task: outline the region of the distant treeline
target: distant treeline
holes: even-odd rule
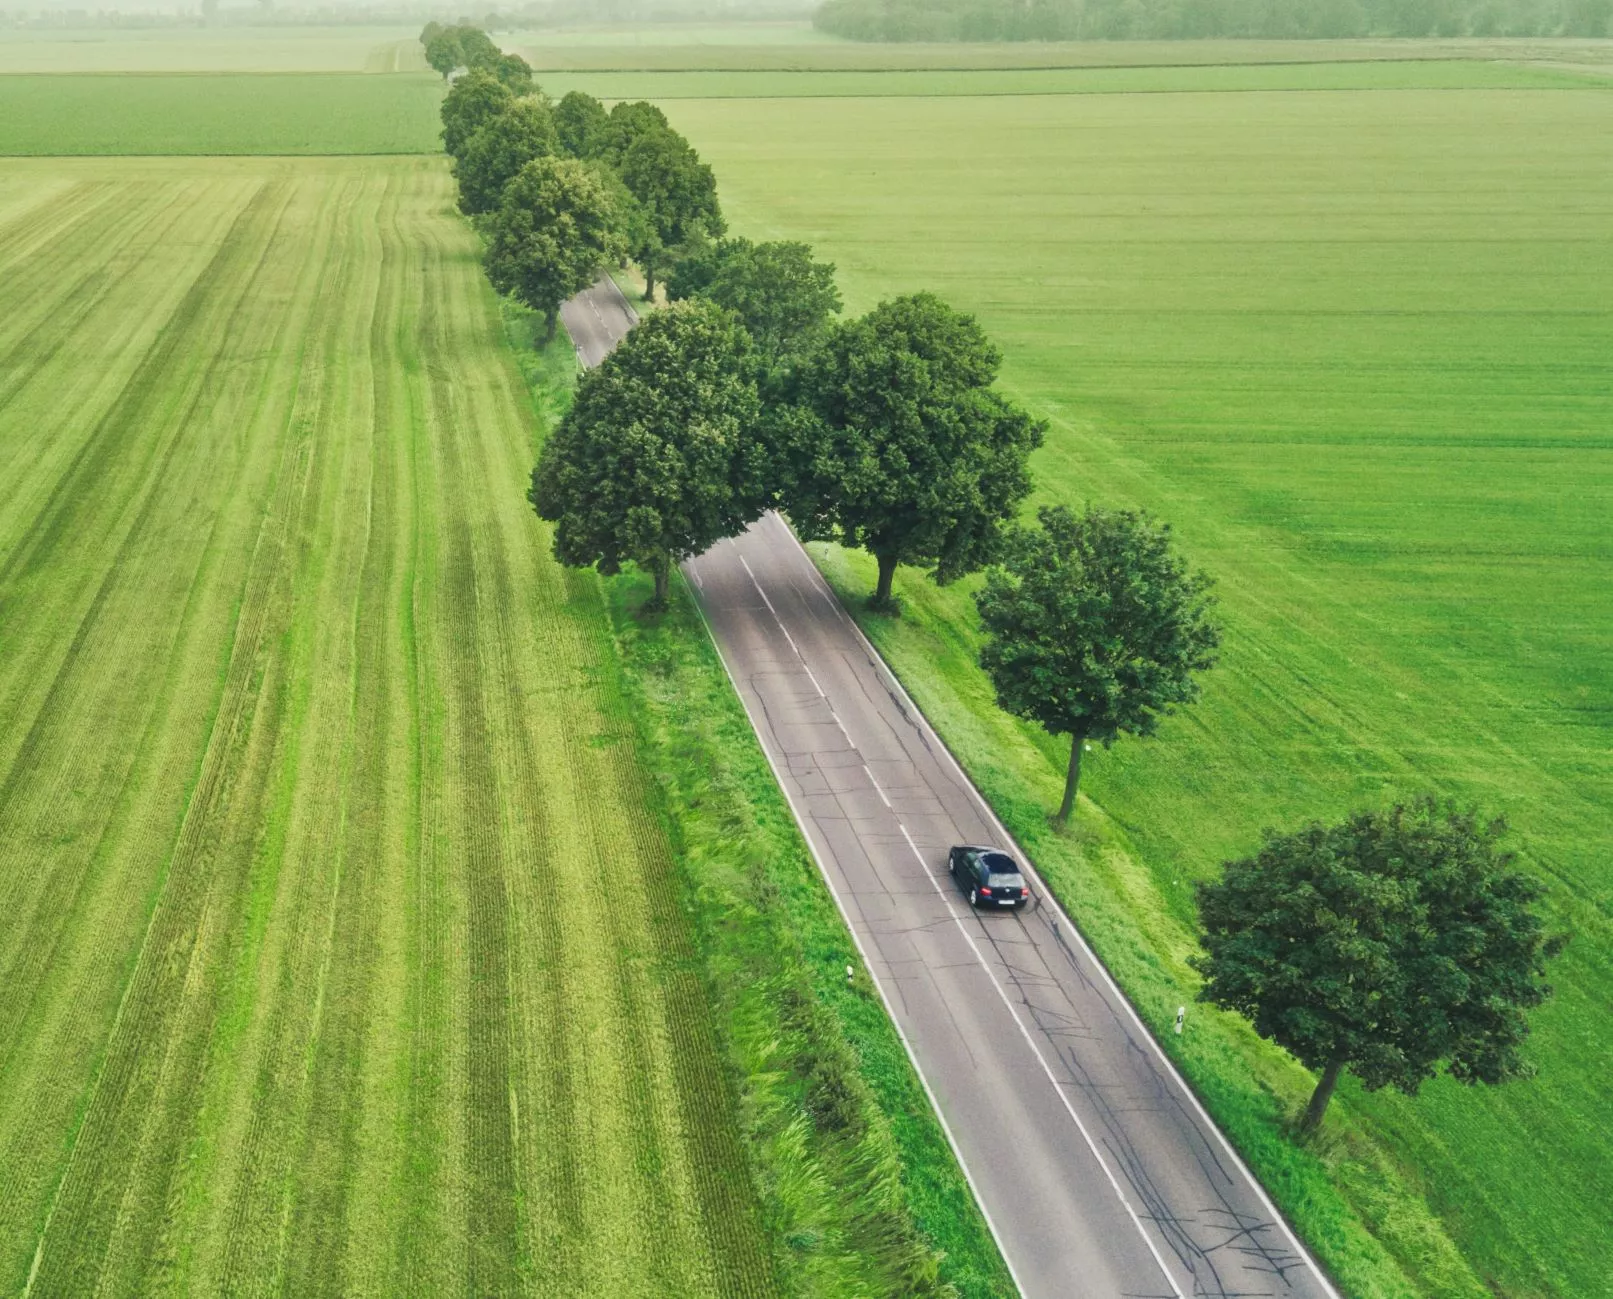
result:
[[[1613,34],[1613,0],[825,0],[814,16],[815,27],[829,34],[860,41],[1009,41],[1119,39],[1427,37],[1488,36],[1562,36],[1601,37]]]

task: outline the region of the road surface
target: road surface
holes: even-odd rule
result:
[[[1023,913],[975,914],[946,873],[948,848],[960,843],[1012,846],[1009,836],[838,602],[782,519],[769,514],[739,538],[722,542],[684,567],[760,741],[932,1098],[1025,1297],[1319,1299],[1336,1294],[1173,1069],[1071,923],[1033,875],[1039,905]],[[634,313],[612,283],[603,281],[567,305],[563,316],[585,364],[597,363],[632,322]]]

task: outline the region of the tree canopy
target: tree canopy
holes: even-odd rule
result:
[[[491,72],[498,80],[518,95],[532,94],[535,89],[531,67],[522,57],[513,53],[499,52],[496,56],[480,66]]]
[[[547,441],[533,475],[529,498],[540,517],[555,523],[554,550],[560,562],[613,574],[630,559],[655,575],[655,604],[664,607],[672,565],[747,527],[768,505],[769,455],[755,435],[759,406],[747,333],[732,314],[710,303],[684,302],[647,316],[599,366],[581,377],[573,405]]]
[[[862,318],[830,326],[819,346],[796,368],[788,387],[795,409],[785,412],[792,467],[784,496],[793,524],[804,538],[831,539],[872,552],[880,565],[875,604],[888,606],[897,563],[929,565],[940,583],[950,581],[994,559],[1004,527],[1031,489],[1027,457],[1041,443],[1044,427],[991,389],[1001,357],[972,317],[958,313],[929,293],[887,300]]]
[[[834,265],[813,260],[811,247],[801,242],[754,242],[737,236],[708,244],[680,260],[667,280],[667,296],[672,300],[700,296],[730,309],[740,318],[765,357],[776,364],[800,352],[817,340],[833,314],[838,312],[842,302],[834,280]]]
[[[598,167],[570,159],[543,157],[526,164],[504,189],[501,203],[486,225],[487,243],[483,263],[495,289],[546,315],[546,341],[553,339],[562,302],[592,283],[601,268],[622,254],[623,244],[611,189]]]
[[[639,135],[622,155],[619,169],[623,182],[641,205],[646,221],[640,245],[633,251],[646,275],[645,299],[653,299],[655,272],[672,251],[696,238],[719,235],[724,229],[713,172],[686,141],[668,128]]]
[[[599,100],[584,92],[573,90],[563,96],[554,109],[555,121],[562,148],[573,157],[586,159],[600,156],[605,150],[610,118]]]
[[[514,101],[514,94],[488,71],[477,70],[457,79],[450,88],[440,109],[444,150],[452,157],[458,160],[474,133]]]
[[[446,78],[458,67],[473,69],[485,67],[491,71],[502,53],[486,32],[472,25],[445,26],[429,22],[422,32],[421,39],[428,64]]]
[[[1426,799],[1380,811],[1359,812],[1331,826],[1315,823],[1288,834],[1269,832],[1258,854],[1226,863],[1222,877],[1197,887],[1204,955],[1194,961],[1206,980],[1199,999],[1244,1014],[1259,1034],[1283,1046],[1321,1077],[1301,1126],[1307,1132],[1318,1126],[1342,1071],[1348,1068],[1369,1091],[1391,1085],[1410,1095],[1441,1066],[1461,1083],[1498,1083],[1532,1073],[1520,1050],[1529,1030],[1525,1013],[1549,996],[1544,967],[1565,941],[1548,935],[1533,906],[1545,893],[1539,882],[1516,868],[1516,856],[1504,846],[1506,824]]]
[[[504,186],[530,161],[555,154],[559,147],[554,121],[547,105],[537,97],[515,99],[475,131],[452,167],[459,185],[461,210],[472,215],[489,212],[498,206]]]
[[[642,101],[618,101],[609,111],[599,147],[600,154],[619,167],[628,149],[639,139],[644,136],[673,129],[663,111],[651,103]]]
[[[1039,528],[1019,531],[1007,545],[1002,566],[992,571],[975,599],[988,637],[979,659],[992,680],[1000,706],[1072,741],[1059,822],[1068,821],[1078,791],[1083,745],[1090,739],[1110,746],[1120,734],[1151,735],[1160,717],[1199,697],[1195,674],[1213,666],[1219,637],[1210,615],[1209,577],[1191,569],[1173,548],[1169,529],[1142,512],[1089,509],[1079,515],[1060,505],[1039,510]]]

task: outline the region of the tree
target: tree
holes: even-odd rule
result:
[[[612,194],[598,168],[570,159],[546,157],[529,162],[504,189],[501,204],[486,226],[488,241],[483,261],[494,288],[546,315],[545,343],[554,339],[561,303],[594,281],[600,269],[620,255],[623,244]]]
[[[629,148],[643,136],[671,130],[670,124],[663,111],[646,101],[623,101],[615,104],[608,113],[599,153],[618,168]]]
[[[975,598],[988,638],[979,655],[1003,709],[1072,739],[1064,795],[1056,820],[1066,824],[1076,802],[1084,744],[1094,739],[1109,747],[1120,734],[1152,735],[1160,717],[1199,697],[1195,674],[1214,665],[1219,636],[1210,618],[1210,578],[1189,568],[1173,549],[1168,525],[1156,525],[1145,512],[1087,509],[1082,515],[1058,505],[1038,511],[1040,527],[1019,532],[1008,543],[1002,566],[992,571]]]
[[[463,54],[456,29],[443,28],[435,24],[429,24],[426,30],[430,32],[429,38],[423,31],[422,39],[428,65],[445,78],[464,63]]]
[[[626,150],[619,167],[622,180],[644,209],[647,226],[641,245],[633,250],[646,275],[645,300],[653,300],[656,269],[668,252],[697,237],[720,235],[724,229],[713,172],[682,137],[669,129],[653,131],[638,137]]]
[[[564,95],[554,109],[555,121],[562,148],[573,157],[587,159],[600,156],[605,148],[610,118],[599,100],[584,92],[573,90]]]
[[[540,517],[555,523],[554,550],[561,563],[615,573],[629,559],[652,572],[655,582],[654,608],[665,608],[672,565],[747,527],[767,507],[768,456],[753,434],[759,410],[748,336],[735,317],[713,304],[689,302],[649,315],[600,366],[582,376],[572,407],[546,443],[534,472],[529,498]]]
[[[451,157],[459,158],[474,133],[514,101],[513,93],[489,73],[479,70],[471,72],[455,81],[446,95],[440,111],[443,124],[442,134],[445,150]]]
[[[546,104],[534,97],[515,100],[473,134],[452,169],[459,184],[461,210],[472,215],[489,212],[498,206],[504,187],[527,163],[554,154],[558,151],[558,139],[551,114]]]
[[[834,281],[834,265],[813,261],[810,246],[797,242],[766,242],[757,244],[743,238],[729,238],[712,244],[681,261],[667,281],[667,295],[671,300],[699,296],[726,307],[738,315],[766,358],[777,363],[803,350],[821,334],[831,315],[838,312],[842,303]]]
[[[468,24],[462,24],[455,30],[462,55],[463,65],[472,70],[481,69],[494,73],[496,64],[502,53],[497,45],[485,31]]]
[[[1286,1048],[1320,1077],[1300,1127],[1305,1134],[1317,1129],[1343,1070],[1351,1069],[1369,1091],[1390,1085],[1412,1095],[1441,1066],[1460,1082],[1496,1084],[1534,1072],[1519,1050],[1530,1029],[1524,1011],[1541,1004],[1552,991],[1543,981],[1547,961],[1563,948],[1564,937],[1549,937],[1531,906],[1545,894],[1540,883],[1515,868],[1516,855],[1503,846],[1506,823],[1424,799],[1285,834],[1268,831],[1257,855],[1226,863],[1222,877],[1197,886],[1204,953],[1193,962],[1206,978],[1199,999],[1246,1015],[1260,1035]]]
[[[828,327],[822,343],[795,370],[788,385],[791,464],[785,499],[793,524],[805,539],[831,539],[872,552],[880,565],[874,605],[890,608],[892,580],[897,563],[928,565],[942,584],[981,567],[994,557],[1004,527],[1030,490],[1027,456],[1040,444],[1045,428],[991,389],[1001,358],[973,318],[956,312],[930,293],[888,300],[860,319]]]
[[[483,66],[516,95],[531,95],[535,89],[530,65],[519,55],[501,52]]]

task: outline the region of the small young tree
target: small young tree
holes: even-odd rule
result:
[[[721,234],[724,230],[713,172],[681,136],[668,129],[641,134],[623,154],[619,169],[624,183],[643,208],[647,223],[643,240],[633,251],[645,273],[645,299],[653,300],[656,270],[669,253],[692,239]]]
[[[1213,665],[1219,636],[1210,618],[1210,578],[1189,568],[1172,547],[1169,530],[1141,512],[1088,509],[1080,516],[1061,506],[1039,510],[1040,528],[1019,532],[1007,546],[1003,566],[992,571],[975,599],[988,636],[979,660],[992,679],[1000,707],[1072,739],[1064,795],[1056,820],[1067,823],[1078,793],[1083,746],[1090,739],[1110,746],[1120,734],[1151,735],[1160,717],[1199,697],[1195,674]]]
[[[1279,1044],[1321,1076],[1300,1125],[1305,1134],[1318,1128],[1342,1072],[1348,1067],[1369,1091],[1391,1085],[1410,1095],[1441,1066],[1460,1082],[1496,1084],[1534,1072],[1519,1051],[1530,1029],[1524,1011],[1541,1004],[1552,991],[1543,981],[1546,965],[1566,939],[1549,936],[1532,906],[1545,893],[1539,882],[1515,869],[1516,857],[1503,846],[1506,824],[1426,799],[1284,834],[1269,832],[1257,855],[1226,863],[1222,877],[1197,887],[1204,954],[1193,962],[1206,978],[1199,999],[1246,1015],[1260,1035]]]
[[[593,282],[600,270],[621,254],[624,246],[610,189],[596,167],[570,159],[546,157],[529,162],[504,189],[501,203],[488,222],[484,266],[494,287],[546,316],[545,343],[554,339],[561,303]]]
[[[601,155],[605,149],[609,122],[608,114],[599,100],[584,92],[573,90],[562,97],[554,109],[555,121],[562,148],[574,158],[591,159]]]
[[[442,134],[445,150],[451,157],[459,158],[475,132],[505,109],[514,99],[512,92],[487,71],[473,71],[455,81],[445,97],[440,111],[443,124]]]
[[[698,296],[727,307],[738,315],[766,358],[776,366],[807,348],[821,335],[831,316],[840,310],[841,300],[834,279],[834,265],[813,261],[811,247],[800,242],[755,242],[737,237],[717,241],[680,262],[667,281],[667,295],[672,300]]]
[[[505,185],[528,163],[537,158],[552,156],[558,151],[558,139],[549,106],[537,98],[516,99],[476,131],[452,166],[459,185],[461,210],[470,216],[490,212],[498,206]]]
[[[1030,490],[1027,457],[1041,443],[1044,427],[991,389],[1001,357],[972,317],[957,313],[929,293],[885,301],[861,319],[829,327],[821,345],[795,370],[790,387],[791,464],[784,499],[796,531],[806,539],[830,539],[872,551],[880,566],[874,604],[889,609],[893,573],[899,563],[929,565],[944,584],[992,560],[1003,529]]]
[[[654,574],[656,608],[665,608],[672,565],[742,531],[767,508],[768,463],[765,449],[752,435],[759,411],[748,334],[731,314],[712,304],[690,302],[648,315],[603,363],[581,378],[573,405],[549,439],[534,470],[529,498],[540,517],[555,523],[554,550],[561,563],[614,574],[629,559]]]

